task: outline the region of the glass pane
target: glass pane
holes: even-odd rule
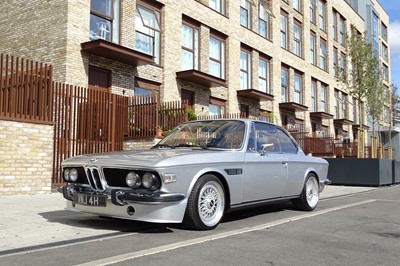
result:
[[[245,72],[241,71],[240,74],[240,89],[245,90],[249,89],[248,88],[248,74]]]
[[[193,49],[193,29],[190,27],[186,25],[182,25],[182,46],[187,47],[185,48]]]
[[[110,32],[111,22],[105,19],[91,14],[90,17],[90,32],[89,39],[92,40],[101,39],[105,40],[110,41]]]
[[[135,49],[138,51],[151,55],[153,55],[153,38],[149,36],[143,34],[139,32],[136,32],[135,45]]]
[[[266,76],[267,70],[267,65],[266,61],[262,60],[259,60],[259,76],[264,78],[268,77]]]
[[[105,15],[112,17],[112,1],[110,0],[91,0],[91,10],[93,10]]]
[[[262,79],[259,79],[259,90],[266,93],[267,91],[267,84],[266,80]]]
[[[240,65],[242,70],[248,70],[248,54],[246,52],[242,51],[241,50],[240,57]]]
[[[248,27],[248,11],[245,9],[241,7],[240,10],[240,24],[243,26]]]
[[[160,28],[156,15],[153,11],[148,9],[141,6],[137,6],[137,7],[142,19],[145,26],[158,30],[160,30]]]
[[[266,38],[267,36],[267,25],[266,21],[264,21],[260,19],[259,20],[259,34],[262,36]]]
[[[139,96],[148,95],[152,94],[152,90],[144,89],[139,87],[135,87],[134,90],[135,96]]]
[[[212,115],[219,115],[221,111],[221,108],[220,107],[216,105],[210,104],[209,107],[209,114]]]
[[[215,59],[220,60],[221,46],[221,45],[220,41],[214,38],[210,37],[210,57]]]
[[[221,77],[221,72],[220,63],[219,63],[215,61],[210,60],[209,63],[209,73],[214,76],[219,77]]]
[[[193,68],[193,53],[190,52],[186,50],[182,49],[182,70],[194,69]]]

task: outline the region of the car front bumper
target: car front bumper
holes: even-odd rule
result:
[[[75,186],[65,185],[57,190],[62,193],[67,202],[67,209],[73,211],[84,212],[104,216],[140,221],[163,223],[181,223],[185,212],[187,201],[184,194],[174,193],[153,192],[143,191],[137,192],[115,189],[111,190],[107,193],[96,193],[90,190],[78,190]],[[87,196],[97,196],[106,198],[104,206],[95,206],[84,204],[76,200],[75,194]]]

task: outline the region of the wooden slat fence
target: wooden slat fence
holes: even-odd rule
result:
[[[54,96],[56,108],[55,115],[54,146],[53,171],[53,184],[62,183],[61,174],[61,164],[63,160],[77,155],[91,153],[99,153],[111,151],[123,150],[123,138],[124,134],[127,130],[128,104],[128,98],[124,96],[113,94],[105,90],[91,89],[54,82]]]
[[[17,57],[0,54],[0,119],[7,120],[48,124],[52,123],[53,119],[53,105],[52,82],[52,66]]]

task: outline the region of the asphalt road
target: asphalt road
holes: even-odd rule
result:
[[[43,248],[0,257],[0,265],[142,265],[192,265],[326,265],[400,265],[400,185],[346,196],[325,199],[321,200],[317,209],[312,212],[302,212],[292,209],[291,204],[272,205],[230,213],[215,230],[202,232],[190,231],[175,225],[162,225],[123,221],[110,219],[87,221],[83,226],[122,228],[113,235],[103,235],[84,241],[59,243],[53,247],[47,246]]]

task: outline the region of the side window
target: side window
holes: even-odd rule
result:
[[[252,134],[250,135],[249,144],[249,149],[253,149],[259,151],[263,150],[263,145],[267,145],[266,150],[267,152],[288,153],[297,153],[297,148],[289,136],[282,130],[274,125],[261,123],[255,123],[255,127],[254,142],[252,138]]]

